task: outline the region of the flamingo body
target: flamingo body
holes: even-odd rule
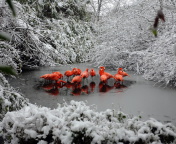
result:
[[[82,76],[76,76],[72,79],[71,83],[80,83],[82,80]]]
[[[94,69],[91,69],[90,72],[90,76],[92,77],[96,76],[96,73]]]
[[[88,69],[85,70],[85,71],[81,73],[81,77],[84,79],[89,77]]]
[[[114,75],[114,79],[117,81],[123,81],[123,76],[117,73],[117,74]]]
[[[103,75],[100,76],[100,81],[104,83],[106,83],[108,79],[108,77],[107,76],[103,74]]]
[[[114,78],[112,74],[111,76],[111,74],[104,71],[105,69],[105,67],[100,67],[99,72],[100,76],[105,75],[107,76],[107,79]]]

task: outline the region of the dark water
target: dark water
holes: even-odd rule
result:
[[[93,78],[93,81],[90,77],[87,81],[86,79],[81,85],[70,88],[69,89],[69,85],[59,88],[54,85],[48,83],[46,84],[39,76],[56,71],[63,73],[67,70],[70,70],[74,67],[78,67],[83,71],[87,68],[93,68],[88,64],[75,64],[71,65],[62,66],[54,67],[44,67],[31,71],[26,71],[20,75],[20,79],[10,79],[10,83],[13,87],[17,88],[28,98],[30,102],[35,104],[52,108],[56,108],[59,102],[61,104],[65,101],[69,103],[71,100],[80,101],[87,101],[87,105],[94,105],[97,107],[97,111],[103,111],[109,108],[114,109],[120,110],[127,114],[134,115],[141,115],[144,120],[148,119],[150,117],[156,118],[158,120],[164,123],[171,122],[176,125],[176,88],[166,88],[154,86],[154,82],[147,81],[140,76],[129,72],[130,77],[125,77],[123,85],[119,84],[114,85],[114,80],[112,79],[109,80],[107,85],[102,85],[99,80],[99,75]],[[113,70],[105,70],[113,75],[117,72]],[[98,75],[98,69],[99,68],[95,68],[96,71]]]

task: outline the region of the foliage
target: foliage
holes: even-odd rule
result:
[[[87,6],[90,2],[89,0],[54,0],[37,0],[39,1],[33,0],[27,0],[29,1],[23,0],[16,0],[19,1],[19,2],[24,4],[24,3],[29,5],[31,8],[31,6],[35,8],[37,11],[37,15],[42,18],[47,17],[47,18],[62,19],[62,17],[70,17],[75,18],[81,20],[87,20],[87,18],[91,18],[88,16],[90,15],[86,8]]]
[[[64,15],[58,13],[60,19],[51,19],[47,18],[43,19],[37,15],[41,12],[36,7],[32,8],[30,4],[37,2],[36,6],[40,6],[42,1],[25,1],[26,3],[24,6],[19,3],[14,1],[14,4],[17,8],[19,13],[15,19],[11,18],[9,9],[5,8],[5,6],[0,7],[1,17],[2,15],[2,20],[0,23],[1,29],[11,35],[11,42],[2,42],[3,46],[7,45],[13,49],[16,55],[18,60],[11,59],[13,65],[19,65],[17,66],[13,66],[19,73],[22,68],[28,67],[28,68],[40,66],[55,65],[55,63],[61,63],[59,64],[68,63],[81,62],[85,62],[87,59],[84,58],[86,54],[93,46],[93,42],[92,25],[90,22],[86,22],[79,19],[75,19],[74,17],[64,18]],[[2,57],[6,63],[11,64],[7,61],[12,57],[10,52],[7,58],[3,52]],[[78,5],[78,1],[74,3],[78,7],[82,7],[82,5],[87,3],[87,1],[82,1],[82,3]],[[66,4],[66,2],[59,2],[57,3],[62,3]],[[55,2],[49,4],[57,4]],[[73,3],[71,0],[70,3]],[[44,0],[42,4],[44,4]]]
[[[148,120],[144,122],[140,121],[140,119],[136,117],[130,118],[128,116],[121,112],[109,109],[103,112],[97,112],[89,107],[83,102],[70,101],[70,104],[64,104],[64,106],[60,106],[56,109],[51,110],[51,109],[44,107],[40,107],[31,104],[18,111],[14,112],[8,112],[5,116],[3,120],[0,124],[2,132],[4,138],[6,143],[26,143],[31,142],[38,143],[60,143],[64,144],[79,143],[106,143],[138,143],[144,144],[149,143],[172,143],[176,141],[176,127],[171,124],[163,124],[153,119]]]
[[[171,84],[176,86],[176,82],[175,75],[176,71],[174,51],[175,39],[175,27],[174,18],[176,15],[176,13],[174,9],[176,5],[175,1],[167,1],[165,0],[161,1],[144,1],[135,1],[132,5],[128,6],[116,7],[106,17],[102,18],[101,22],[96,27],[100,27],[97,32],[97,43],[93,51],[88,55],[93,61],[95,66],[105,65],[105,66],[113,68],[122,67],[127,70],[131,70],[144,75],[145,78],[149,80],[153,80],[157,82],[161,82],[165,84]],[[164,15],[164,19],[165,23],[160,22],[161,18],[157,18],[157,27],[156,25],[158,36],[159,37],[155,38],[150,31],[154,24],[157,17],[159,17],[161,13],[161,8]]]
[[[1,73],[0,76],[0,122],[4,116],[7,112],[12,111],[18,110],[25,106],[26,104],[27,106],[28,100],[26,99],[20,94],[10,86],[8,82]]]

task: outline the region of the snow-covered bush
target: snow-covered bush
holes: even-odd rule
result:
[[[22,63],[22,60],[21,62],[19,51],[17,50],[13,47],[7,43],[3,42],[0,41],[0,64],[3,65],[8,65],[12,67],[14,69],[20,72]]]
[[[1,121],[5,114],[9,111],[13,111],[21,109],[23,107],[28,104],[28,100],[25,98],[14,89],[10,86],[8,82],[0,72],[0,121]]]
[[[152,80],[157,82],[161,82],[166,85],[169,84],[176,86],[176,68],[175,64],[176,58],[174,55],[174,51],[176,26],[175,22],[176,12],[175,10],[176,6],[176,1],[168,1],[164,0],[160,1],[148,1],[142,0],[134,2],[131,6],[115,7],[112,12],[105,17],[103,17],[98,26],[100,27],[97,32],[98,34],[97,39],[97,43],[94,48],[89,55],[93,61],[94,65],[98,66],[102,65],[113,68],[122,67],[127,70],[131,70],[144,75],[145,79]],[[158,32],[158,37],[155,37],[149,29],[153,26],[154,22],[157,12],[162,7],[165,18],[165,22],[159,21]]]
[[[31,104],[18,111],[14,112],[8,112],[5,116],[3,120],[0,124],[1,132],[2,130],[3,137],[6,143],[12,143],[16,144],[21,142],[25,143],[29,142],[38,143],[46,142],[44,143],[61,143],[65,144],[78,143],[136,143],[144,144],[149,143],[172,143],[176,142],[176,127],[169,123],[167,124],[163,124],[153,119],[148,120],[144,122],[138,117],[130,118],[125,114],[121,112],[109,109],[103,112],[97,112],[89,106],[82,102],[71,101],[70,104],[64,104],[64,106],[60,106],[56,109],[51,109],[44,107],[40,107]]]
[[[37,10],[37,15],[42,18],[46,17],[51,18],[59,19],[63,17],[69,17],[69,16],[73,17],[77,19],[83,20],[87,20],[87,18],[91,18],[88,16],[90,15],[87,10],[87,6],[90,2],[90,0],[55,0],[51,1],[45,0],[16,0],[19,1],[21,3],[30,5],[31,6]]]
[[[17,10],[17,17],[13,18],[11,15],[11,12],[3,1],[0,2],[0,11],[1,18],[0,25],[0,31],[8,32],[11,36],[11,42],[3,42],[3,46],[11,49],[12,53],[16,53],[16,60],[13,59],[14,56],[10,53],[8,55],[11,59],[13,67],[20,70],[20,68],[29,67],[27,68],[41,66],[55,65],[56,62],[61,64],[65,63],[84,62],[88,60],[84,57],[88,54],[87,53],[93,46],[93,35],[92,31],[93,27],[91,23],[87,20],[83,21],[79,16],[77,17],[80,13],[74,12],[73,15],[69,15],[69,17],[66,17],[59,12],[57,13],[59,17],[55,18],[49,17],[51,18],[46,17],[43,10],[45,10],[45,4],[51,4],[51,6],[57,6],[61,7],[66,5],[68,9],[72,9],[76,11],[80,8],[80,11],[84,11],[88,13],[86,10],[87,0],[84,0],[80,2],[74,1],[51,1],[19,1],[26,4],[22,4],[14,0],[14,4]],[[1,55],[3,60],[5,63],[9,63],[9,58],[5,57],[7,55],[5,50],[3,50]],[[41,17],[39,17],[39,13],[44,15]],[[71,7],[73,5],[78,8]],[[44,9],[40,11],[40,7]],[[84,15],[86,20],[87,16]]]

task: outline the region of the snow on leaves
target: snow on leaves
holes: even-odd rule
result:
[[[142,143],[170,143],[176,141],[176,127],[171,124],[163,124],[154,119],[151,119],[144,122],[137,117],[129,118],[128,116],[121,112],[109,109],[103,112],[97,112],[83,102],[70,101],[70,104],[65,103],[64,106],[60,106],[55,109],[51,109],[44,107],[39,107],[35,105],[31,104],[28,106],[26,106],[20,110],[15,112],[8,112],[5,116],[1,124],[1,129],[5,140],[10,143],[15,143],[19,142],[23,140],[27,141],[32,139],[38,142],[44,141],[54,143],[59,141],[64,144],[76,143],[80,142],[87,143],[126,143],[124,142],[131,143],[139,142]],[[8,136],[10,139],[6,140]]]

